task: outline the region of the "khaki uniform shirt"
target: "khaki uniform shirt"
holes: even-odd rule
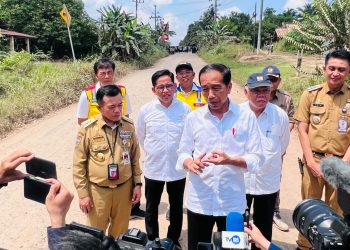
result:
[[[99,186],[112,187],[125,182],[132,177],[134,183],[141,183],[141,176],[142,172],[139,165],[140,151],[134,128],[133,122],[127,118],[122,117],[118,126],[113,130],[106,124],[101,115],[84,122],[80,128],[77,136],[73,162],[73,176],[74,182],[79,198],[83,198],[89,196],[89,188],[90,182],[94,183]],[[108,180],[108,165],[113,163],[118,164],[119,176],[118,180]],[[108,136],[109,143],[113,148],[115,137],[115,133],[117,133],[117,141],[114,148],[114,163],[106,136]],[[127,153],[129,156],[129,161],[124,160]]]
[[[270,101],[272,103],[278,106],[284,110],[287,114],[289,118],[289,122],[291,123],[295,123],[295,121],[293,117],[294,115],[294,106],[293,101],[291,95],[287,92],[277,89],[272,98]]]
[[[345,83],[339,92],[335,93],[331,93],[327,83],[310,87],[302,94],[297,111],[294,117],[297,121],[309,124],[308,133],[312,151],[322,153],[335,154],[333,155],[343,156],[349,146],[350,140],[350,89]],[[346,132],[338,132],[339,120],[343,118],[347,121],[347,127]],[[342,109],[346,109],[345,114],[342,114]]]

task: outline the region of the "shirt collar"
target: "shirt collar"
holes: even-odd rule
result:
[[[98,124],[99,128],[102,129],[105,127],[107,127],[113,129],[108,125],[107,125],[103,118],[101,114],[97,115],[96,117]],[[122,119],[122,117],[117,124],[116,124],[118,128],[119,126],[123,127],[124,123],[124,121]]]
[[[195,83],[193,81],[192,86],[192,90],[190,91],[201,91],[201,87],[200,87]],[[179,92],[183,92],[182,88],[181,88],[180,84],[178,84],[177,91]]]
[[[345,92],[348,87],[347,83],[345,82],[344,81],[343,85],[339,91],[333,94],[337,94],[341,93],[341,94],[345,93]],[[324,88],[325,93],[330,93],[330,89],[327,82],[325,83],[323,88]]]
[[[237,104],[233,103],[228,97],[229,105],[228,111],[224,113],[224,114],[223,118],[225,115],[225,114],[230,113],[237,113],[237,106],[238,108]],[[208,103],[207,106],[206,104],[203,108],[206,110],[206,114],[209,116],[213,116],[211,112],[210,111]]]
[[[169,107],[166,107],[162,104],[161,103],[159,99],[157,98],[156,97],[155,102],[158,106],[159,105],[164,108],[168,108],[172,107],[172,106],[177,104],[179,101],[178,102],[177,98],[173,97],[172,103],[171,103]]]

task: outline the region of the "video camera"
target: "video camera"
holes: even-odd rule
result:
[[[115,240],[112,236],[105,236],[103,230],[73,222],[66,226],[71,230],[77,230],[86,233],[90,234],[95,237],[101,240],[101,249],[110,250],[174,250],[174,245],[172,240],[168,238],[162,239],[157,238],[157,239],[151,242],[148,242],[147,235],[140,230],[135,228],[131,228],[124,234],[120,236]]]

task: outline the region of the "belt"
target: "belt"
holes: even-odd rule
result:
[[[118,188],[124,185],[126,182],[125,182],[118,184],[107,186],[102,186],[92,182],[89,183],[92,183],[93,185],[97,185],[95,186],[102,188],[107,188],[111,189]]]
[[[344,156],[340,156],[328,153],[324,153],[312,151],[314,157],[321,158],[334,156],[337,157],[341,158]]]

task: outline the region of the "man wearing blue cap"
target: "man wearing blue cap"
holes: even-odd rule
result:
[[[254,212],[253,219],[254,223],[261,231],[264,236],[270,241],[272,237],[272,226],[276,197],[280,187],[280,181],[282,161],[282,156],[286,151],[289,141],[290,136],[289,125],[289,120],[287,115],[283,110],[269,102],[271,91],[271,81],[263,73],[253,73],[248,79],[245,88],[245,94],[248,100],[240,105],[243,110],[251,110],[256,116],[260,130],[260,133],[265,161],[256,173],[248,172],[245,173],[245,180],[247,203],[249,210],[254,200]],[[258,249],[254,244],[251,249]]]
[[[282,80],[280,71],[277,67],[273,65],[269,65],[263,69],[262,73],[267,76],[267,78],[272,82],[271,89],[271,93],[270,102],[278,106],[284,110],[287,114],[289,118],[289,122],[290,132],[294,127],[295,121],[293,117],[294,115],[294,106],[293,101],[291,96],[288,92],[278,89],[279,86]],[[273,221],[277,228],[283,231],[288,231],[290,226],[282,220],[279,207],[280,203],[280,193],[278,192],[276,199],[275,209],[274,214]]]

